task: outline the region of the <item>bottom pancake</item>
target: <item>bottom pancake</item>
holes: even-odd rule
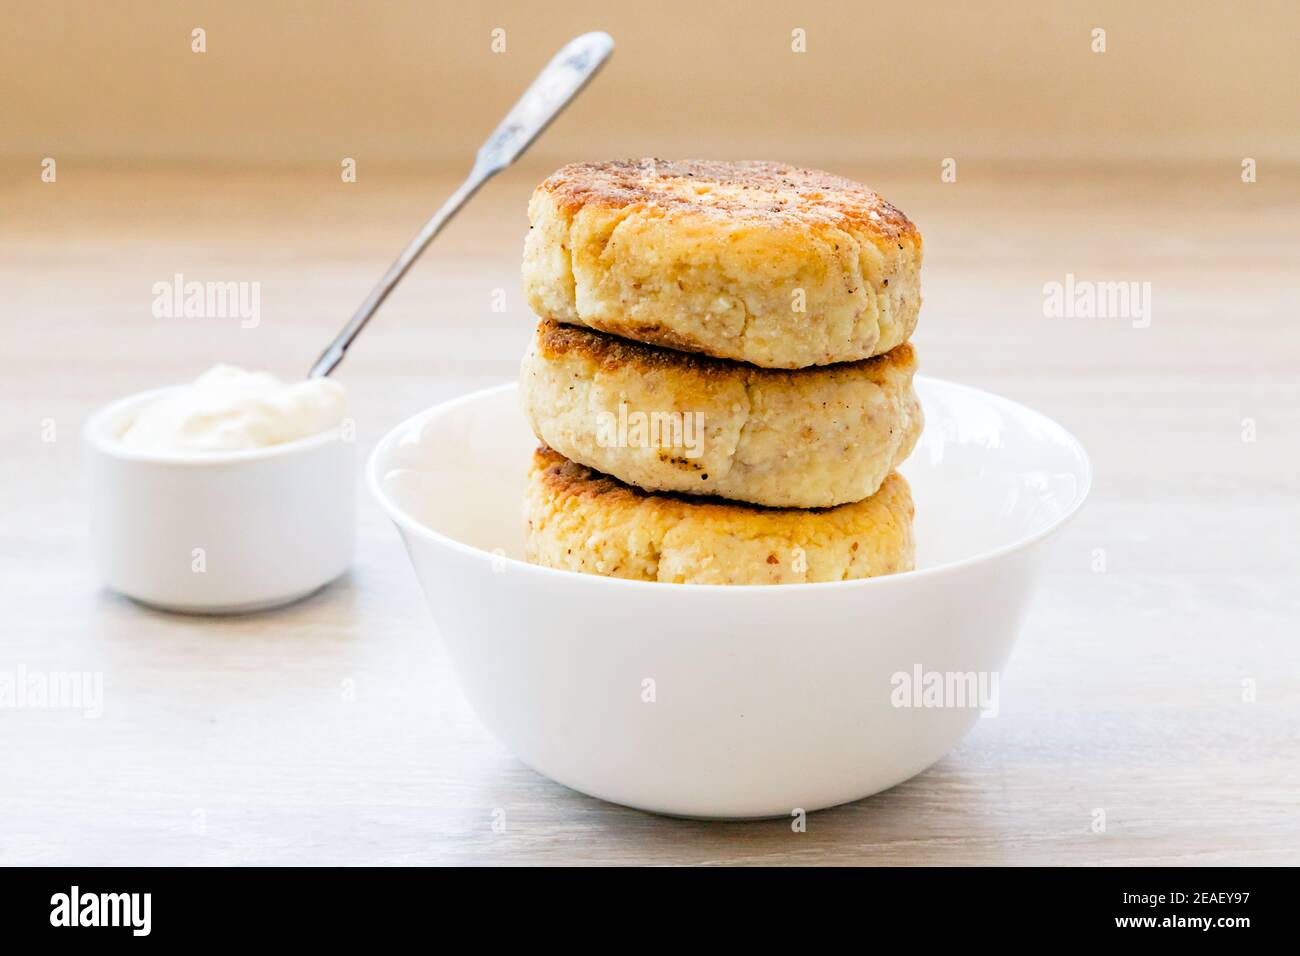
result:
[[[822,509],[772,508],[668,494],[650,494],[577,464],[544,446],[534,454],[525,503],[527,560],[540,566],[636,580],[699,584],[777,584],[839,581],[877,576],[911,570],[914,564],[913,505],[907,482],[895,472],[889,475],[876,493],[863,501]]]

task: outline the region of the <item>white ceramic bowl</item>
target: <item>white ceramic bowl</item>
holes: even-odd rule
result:
[[[124,446],[118,438],[140,408],[170,391],[160,389],[127,397],[94,413],[84,428],[90,471],[92,545],[101,576],[110,588],[153,607],[192,613],[236,613],[278,606],[312,593],[344,572],[351,560],[356,535],[356,442],[344,440],[341,428],[285,444],[247,451],[215,453],[145,453]]]
[[[522,492],[534,439],[520,411],[514,385],[479,392],[425,411],[392,430],[376,447],[367,470],[372,490],[401,533],[466,695],[487,727],[525,763],[562,784],[610,801],[671,815],[735,818],[787,815],[856,800],[904,781],[944,756],[997,700],[960,693],[973,679],[992,691],[1014,643],[1050,537],[1081,506],[1090,485],[1090,466],[1081,445],[1055,422],[1010,401],[960,385],[917,378],[928,425],[905,468],[915,498],[918,571],[888,577],[828,584],[730,587],[636,582],[535,567],[522,561]],[[936,698],[922,693],[934,676],[952,689]]]

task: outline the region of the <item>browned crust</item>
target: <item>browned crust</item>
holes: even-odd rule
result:
[[[772,509],[761,506],[729,501],[721,506],[699,498],[670,492],[656,492],[652,494],[570,460],[547,446],[541,445],[534,451],[532,470],[550,494],[589,500],[602,500],[610,504],[621,503],[633,504],[653,497],[686,503],[699,507],[723,508],[728,511],[742,511],[747,509],[756,514],[790,509]]]
[[[571,355],[587,358],[607,372],[628,368],[640,372],[664,370],[693,373],[703,378],[717,380],[738,378],[757,379],[833,373],[842,370],[875,378],[915,368],[915,355],[910,344],[905,343],[881,355],[858,361],[798,370],[766,369],[735,361],[656,347],[587,328],[564,324],[545,318],[537,326],[536,349],[543,358],[554,359]]]
[[[701,520],[718,520],[751,517],[761,521],[782,518],[800,520],[805,516],[848,508],[861,503],[851,503],[819,508],[771,507],[716,497],[704,498],[698,496],[664,491],[648,492],[573,461],[543,444],[534,451],[531,470],[550,495],[589,501],[599,501],[611,507],[636,505],[651,500],[658,503],[675,503],[687,506],[695,518]],[[881,486],[881,490],[902,480],[892,471]]]
[[[823,171],[764,161],[665,160],[651,158],[572,164],[558,170],[537,188],[550,193],[557,206],[571,214],[589,205],[617,209],[656,206],[666,214],[686,212],[782,226],[794,223],[831,226],[849,226],[890,239],[909,237],[919,242],[917,228],[903,213],[872,190],[852,180]],[[729,187],[725,195],[710,195],[713,186]]]

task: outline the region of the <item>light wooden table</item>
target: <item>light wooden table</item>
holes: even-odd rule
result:
[[[164,864],[177,863],[1300,863],[1300,500],[1300,322],[1297,170],[1262,166],[1258,184],[1242,184],[1233,158],[1211,168],[1085,170],[962,166],[957,184],[939,183],[937,161],[871,169],[833,164],[874,184],[913,216],[926,234],[925,305],[917,344],[926,372],[1002,392],[1058,418],[1087,444],[1098,472],[1093,500],[1062,538],[1003,684],[1003,709],[934,768],[888,793],[811,817],[803,835],[782,821],[717,825],[658,818],[577,795],[526,770],[486,734],[462,699],[396,535],[368,499],[362,501],[359,554],[348,578],[288,610],[232,620],[158,614],[101,590],[89,561],[78,428],[93,407],[127,392],[190,378],[217,359],[299,375],[451,184],[447,176],[364,170],[357,185],[339,183],[336,167],[247,171],[143,169],[61,161],[57,183],[41,184],[37,163],[0,169],[0,396],[0,503],[0,670],[102,672],[103,717],[66,710],[0,709],[0,863]],[[517,284],[525,202],[541,168],[514,169],[488,187],[393,297],[340,371],[355,397],[363,446],[409,413],[466,390],[512,378],[532,325]],[[181,272],[187,279],[260,281],[263,321],[251,330],[230,319],[158,319],[151,316],[152,284]],[[1153,322],[1143,330],[1122,319],[1044,319],[1042,285],[1065,277],[1152,282]],[[504,289],[506,312],[493,312],[493,290]]]

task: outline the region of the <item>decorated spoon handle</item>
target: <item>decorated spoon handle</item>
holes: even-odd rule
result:
[[[613,39],[602,31],[579,36],[564,46],[541,72],[478,152],[474,167],[466,179],[422,228],[385,274],[356,312],[311,368],[308,378],[328,376],[338,365],[354,340],[416,260],[447,223],[487,180],[516,161],[532,143],[586,85],[613,52]]]

